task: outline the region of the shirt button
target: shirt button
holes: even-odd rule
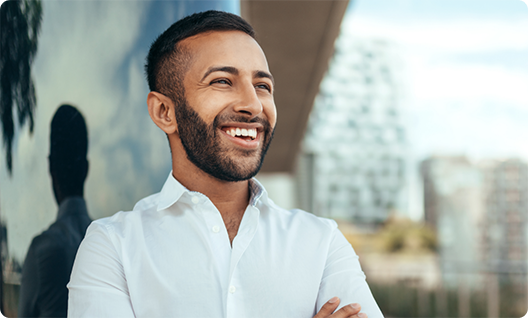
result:
[[[199,202],[199,198],[195,196],[192,197],[192,201],[194,204],[198,204]]]
[[[235,286],[231,286],[229,287],[229,291],[231,294],[235,293],[236,289],[236,287]]]
[[[212,227],[212,230],[214,233],[218,233],[220,231],[220,227],[217,225],[216,225]]]

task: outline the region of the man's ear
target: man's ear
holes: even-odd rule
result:
[[[172,134],[178,131],[174,109],[174,104],[171,99],[164,95],[160,93],[151,91],[147,97],[147,102],[149,114],[154,123],[162,130],[168,135]]]

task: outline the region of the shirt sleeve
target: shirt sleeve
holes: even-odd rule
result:
[[[336,226],[333,231],[326,263],[321,282],[316,307],[317,305],[317,313],[325,303],[336,295],[341,300],[338,309],[351,303],[359,303],[362,307],[361,312],[366,313],[369,318],[377,318],[384,317],[372,294],[366,281],[366,277],[361,268],[358,257],[350,244]]]
[[[68,317],[134,317],[123,266],[119,253],[104,224],[93,222],[89,227],[77,253],[68,287],[69,291],[68,312]]]

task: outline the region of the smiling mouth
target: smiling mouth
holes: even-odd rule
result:
[[[229,135],[233,137],[239,138],[247,140],[255,140],[257,137],[257,129],[253,128],[248,128],[228,127],[221,129]]]

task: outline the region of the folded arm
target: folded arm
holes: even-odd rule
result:
[[[360,311],[359,309],[350,307],[351,304],[360,304],[361,312],[365,314],[370,318],[382,318],[383,315],[376,302],[369,288],[364,274],[359,263],[358,257],[350,244],[336,227],[333,232],[326,263],[320,286],[316,307],[318,314],[330,308],[338,309],[334,314],[340,313],[337,317],[355,317]],[[340,299],[336,303],[329,303],[327,302],[336,296]],[[314,317],[321,318],[326,316],[316,316]],[[360,316],[356,317],[365,318]]]

